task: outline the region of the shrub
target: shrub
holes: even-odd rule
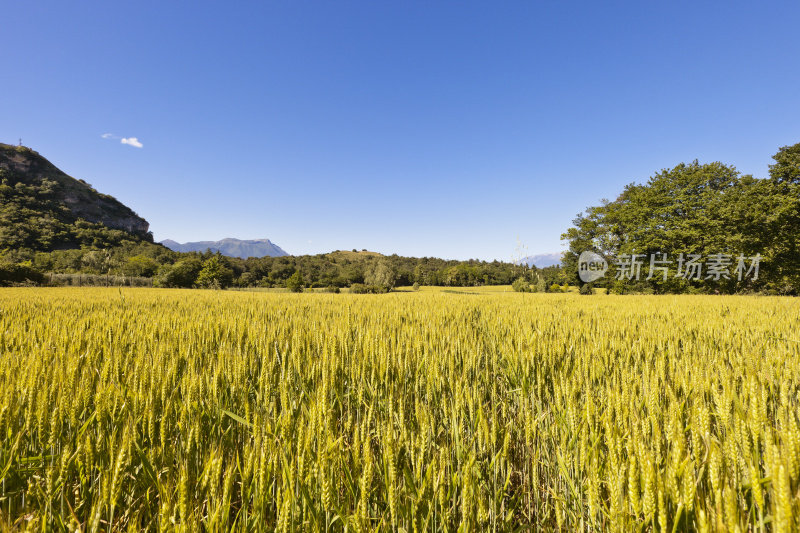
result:
[[[122,269],[123,274],[127,276],[138,277],[152,277],[158,270],[159,266],[158,262],[151,258],[140,254],[128,258]]]
[[[517,292],[532,292],[531,290],[530,283],[521,277],[515,280],[512,284],[513,290]]]
[[[538,276],[537,274],[537,278],[536,287],[537,292],[546,292],[547,288],[547,286],[545,280],[543,276]]]
[[[359,283],[355,283],[350,286],[350,292],[354,294],[377,294],[389,292],[386,288],[378,285],[367,285]]]
[[[102,275],[77,273],[63,274],[56,273],[48,275],[47,284],[51,286],[92,287],[105,287],[109,286],[120,287],[154,287],[154,282],[153,278],[127,276],[109,275]]]
[[[286,284],[287,288],[289,288],[291,292],[301,292],[303,288],[304,284],[304,280],[302,275],[300,271],[296,271],[287,279]]]
[[[581,285],[579,292],[582,295],[592,295],[593,293],[593,289],[590,283],[586,283]]]
[[[4,263],[0,263],[0,286],[28,285],[39,284],[43,282],[44,278],[43,274],[31,266],[23,264]]]
[[[378,292],[387,292],[393,289],[397,278],[396,274],[390,264],[385,259],[381,259],[372,265],[367,272],[364,280],[367,285],[379,286],[383,289]]]
[[[219,255],[215,255],[205,261],[202,269],[199,273],[195,282],[199,287],[210,288],[224,288],[229,286],[233,279],[233,272]]]
[[[159,287],[182,288],[187,288],[193,286],[203,265],[197,258],[190,258],[185,260],[177,262],[173,265],[169,266],[165,266],[161,268],[155,280],[154,285]]]
[[[420,284],[417,282],[415,282],[412,287],[414,291],[419,291],[420,289]]]

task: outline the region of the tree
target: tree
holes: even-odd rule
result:
[[[779,292],[800,294],[800,143],[783,147],[773,156],[775,163],[769,167],[770,179],[774,185],[773,198],[768,207],[772,209],[770,219],[771,224],[766,228],[771,239],[769,245],[775,269],[775,281],[773,289]]]
[[[519,292],[531,292],[530,283],[523,278],[524,277],[519,277],[512,283],[512,287],[514,291]]]
[[[572,227],[561,237],[570,243],[563,263],[571,282],[577,282],[577,258],[582,251],[592,251],[606,258],[610,268],[604,279],[598,280],[597,285],[609,287],[616,282],[614,260],[623,255],[638,254],[643,258],[640,281],[625,281],[629,288],[638,291],[669,292],[705,291],[734,292],[746,290],[765,290],[783,293],[797,293],[800,289],[800,184],[800,145],[782,148],[774,157],[776,163],[770,167],[770,179],[756,179],[749,175],[742,176],[734,167],[718,163],[701,164],[696,161],[659,172],[642,185],[630,183],[614,201],[605,200],[575,218]],[[699,254],[703,260],[717,254],[728,255],[736,265],[737,256],[752,257],[759,253],[762,258],[758,279],[731,276],[717,280],[699,279],[688,280],[676,276],[676,262],[680,254]],[[666,279],[656,271],[649,277],[649,259],[655,254],[666,254],[673,265]]]
[[[778,152],[773,157],[775,164],[769,166],[770,178],[777,182],[794,184],[796,185],[800,184],[800,143],[790,146],[785,146],[780,148]]]
[[[287,288],[289,288],[291,292],[302,292],[305,282],[302,275],[298,269],[287,279],[286,284]]]
[[[151,277],[158,271],[159,265],[154,259],[141,255],[136,255],[128,258],[122,268],[122,272],[127,276],[144,277]]]
[[[233,271],[225,263],[221,255],[217,254],[205,260],[195,282],[198,287],[207,288],[226,288],[232,283],[233,277]]]
[[[3,261],[0,261],[0,286],[26,285],[35,284],[41,284],[44,280],[43,274],[28,264],[14,264]]]
[[[203,267],[202,263],[196,258],[189,258],[178,262],[170,266],[165,266],[161,268],[154,282],[155,285],[161,287],[184,288],[193,287],[200,271]]]
[[[385,259],[382,258],[373,264],[365,276],[365,285],[372,285],[380,287],[386,291],[391,291],[395,285],[396,275],[394,271]]]

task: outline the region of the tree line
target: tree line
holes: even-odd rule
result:
[[[509,285],[520,278],[534,288],[538,285],[543,290],[566,283],[566,276],[559,266],[540,269],[510,262],[473,260],[461,261],[426,257],[416,258],[393,255],[385,256],[369,252],[341,251],[315,255],[253,258],[244,259],[227,257],[210,251],[186,253],[175,252],[160,245],[147,242],[124,242],[118,246],[107,248],[85,247],[45,252],[22,248],[0,253],[0,284],[39,284],[48,281],[47,274],[78,274],[122,278],[151,279],[154,286],[167,287],[242,287],[285,288],[298,291],[307,288],[349,288],[354,292],[385,292],[397,286],[427,285],[459,287],[485,285]]]
[[[655,174],[644,184],[630,183],[614,201],[604,200],[575,217],[573,224],[561,237],[570,245],[562,263],[571,283],[587,285],[580,277],[580,253],[588,251],[596,253],[607,262],[608,272],[590,286],[605,287],[612,292],[689,293],[755,293],[800,295],[800,143],[780,148],[773,158],[768,177],[760,178],[742,174],[733,166],[717,162],[702,164],[697,161],[683,163]],[[693,269],[686,269],[692,259]]]

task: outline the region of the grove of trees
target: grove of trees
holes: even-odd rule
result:
[[[696,161],[659,172],[643,184],[629,184],[614,201],[604,200],[575,217],[574,224],[562,237],[570,244],[562,263],[571,283],[581,283],[578,277],[578,257],[584,251],[592,251],[604,256],[610,267],[606,276],[594,284],[616,292],[696,292],[719,293],[754,292],[797,295],[800,291],[800,143],[782,148],[773,156],[774,162],[769,168],[769,177],[759,178],[739,173],[735,167],[718,162],[703,164]],[[726,262],[727,275],[716,276],[707,269],[696,276],[681,276],[677,268],[691,256]],[[759,258],[758,275],[737,276],[735,270],[741,260],[749,269],[755,257]],[[633,278],[620,258],[630,259],[635,256],[642,261],[641,275]],[[663,267],[669,269],[666,280],[662,270],[651,272],[653,256],[664,262]]]

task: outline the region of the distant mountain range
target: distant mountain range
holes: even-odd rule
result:
[[[548,254],[541,254],[529,256],[517,261],[517,264],[524,264],[528,266],[535,266],[539,268],[543,268],[551,266],[559,265],[561,261],[562,255],[561,253],[550,253]]]
[[[223,255],[231,257],[236,257],[245,259],[249,257],[282,256],[290,255],[268,239],[243,240],[232,238],[226,238],[218,241],[204,241],[181,243],[168,239],[160,242],[162,245],[174,251],[181,252],[204,252],[208,250],[215,252],[219,251]]]

